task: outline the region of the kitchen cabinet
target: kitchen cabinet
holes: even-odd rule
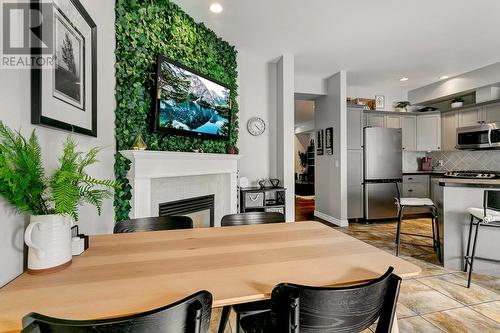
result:
[[[348,108],[347,113],[347,149],[362,149],[363,141],[363,109],[359,108]]]
[[[402,117],[398,116],[387,115],[385,118],[385,127],[388,128],[401,128],[401,118]]]
[[[385,115],[383,114],[367,114],[366,117],[366,126],[371,127],[385,127]]]
[[[348,150],[347,155],[347,163],[348,167],[347,176],[347,203],[348,205],[347,210],[349,219],[363,218],[364,215],[363,204],[363,150]]]
[[[459,112],[459,127],[475,126],[482,123],[487,123],[500,122],[500,104],[494,104],[480,108],[476,108],[466,109]]]
[[[456,150],[456,130],[459,125],[458,120],[459,116],[458,116],[457,112],[447,112],[442,114],[441,118],[442,138],[441,146],[441,150],[446,151],[452,151]]]
[[[411,116],[400,116],[400,122],[402,130],[402,147],[404,151],[416,151],[416,116],[409,115]]]
[[[500,104],[496,104],[496,105],[487,106],[483,108],[481,117],[481,121],[488,123],[500,122]]]
[[[403,180],[402,191],[401,196],[408,198],[430,198],[430,175],[404,175]],[[405,208],[405,214],[416,214],[425,213],[429,212],[429,208]]]
[[[363,128],[364,118],[367,116],[362,108],[350,107],[347,112],[347,148],[347,215],[349,219],[360,219],[364,217],[364,212],[363,199],[364,195],[363,178]]]
[[[481,122],[481,110],[478,108],[473,108],[469,109],[465,109],[458,112],[459,116],[458,115],[459,121],[459,127],[463,127],[474,126]]]
[[[441,114],[426,114],[424,115],[419,115],[417,118],[417,151],[436,151],[441,149]]]

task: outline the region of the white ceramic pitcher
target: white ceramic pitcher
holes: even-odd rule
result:
[[[71,263],[72,258],[71,235],[71,216],[54,215],[38,215],[30,217],[30,223],[25,232],[25,242],[29,248],[28,255],[28,272],[36,274],[50,272],[65,268]]]

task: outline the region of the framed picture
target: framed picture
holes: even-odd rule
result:
[[[317,131],[316,142],[316,151],[317,155],[323,155],[324,153],[324,147],[323,149],[324,141],[324,130],[319,130]]]
[[[385,96],[380,95],[376,95],[375,98],[375,109],[377,110],[381,110],[385,108]]]
[[[53,42],[52,49],[54,62],[51,67],[32,68],[31,73],[31,116],[33,124],[43,125],[92,136],[97,136],[97,29],[96,25],[80,2],[76,0],[59,0],[53,2],[53,30]],[[47,10],[47,7],[38,6],[39,10]]]
[[[333,129],[332,127],[325,129],[325,146],[326,154],[329,155],[333,155]]]

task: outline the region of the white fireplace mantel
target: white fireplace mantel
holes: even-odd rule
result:
[[[146,151],[134,150],[125,150],[119,152],[132,162],[131,167],[127,175],[127,177],[132,187],[132,197],[131,204],[132,208],[130,218],[136,218],[153,216],[151,209],[151,183],[152,179],[159,178],[178,177],[223,174],[228,174],[230,180],[227,185],[230,201],[230,213],[237,213],[237,163],[240,157],[239,155],[194,153],[187,152]]]

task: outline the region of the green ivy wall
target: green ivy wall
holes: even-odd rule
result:
[[[227,144],[236,145],[238,134],[238,124],[237,119],[238,107],[236,99],[237,95],[237,65],[235,48],[224,41],[202,24],[198,24],[175,4],[168,0],[116,0],[116,99],[117,103],[115,124],[117,151],[129,149],[140,132],[149,149],[167,151],[192,151],[198,148],[207,153],[225,153]],[[204,140],[188,137],[168,136],[151,132],[150,125],[154,78],[153,73],[157,54],[164,55],[200,72],[231,86],[232,118],[229,142]],[[115,177],[124,184],[121,190],[116,191],[114,204],[117,221],[128,219],[130,210],[131,188],[126,178],[126,174],[130,167],[130,161],[117,152],[115,164]]]

